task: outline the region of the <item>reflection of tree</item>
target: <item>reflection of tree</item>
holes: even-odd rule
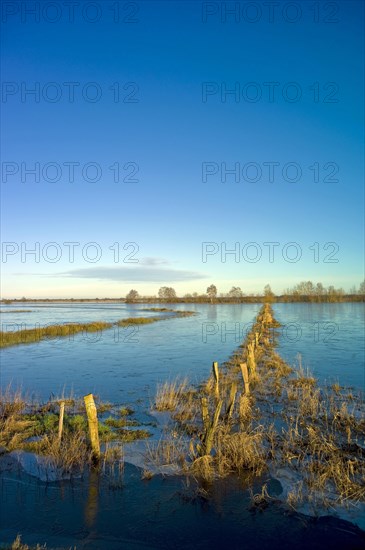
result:
[[[207,309],[207,319],[210,321],[215,321],[217,318],[217,308],[216,304],[214,304],[210,306]]]
[[[92,468],[90,471],[88,491],[88,495],[87,500],[85,506],[85,523],[87,527],[91,529],[95,524],[96,519],[98,511],[99,482],[99,472],[97,468]]]

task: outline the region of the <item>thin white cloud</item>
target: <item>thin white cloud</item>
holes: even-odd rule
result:
[[[165,265],[171,265],[171,262],[163,258],[155,257],[146,257],[139,260],[139,264],[142,265],[150,266]]]
[[[125,266],[111,267],[99,267],[81,268],[60,273],[53,275],[53,277],[74,278],[88,279],[107,280],[117,282],[128,282],[132,283],[141,282],[166,283],[173,282],[178,282],[203,279],[207,278],[207,275],[197,272],[192,271],[153,267],[152,263],[152,267],[148,266],[124,267]]]

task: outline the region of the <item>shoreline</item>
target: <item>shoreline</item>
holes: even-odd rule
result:
[[[227,304],[238,305],[236,304],[268,303],[267,296],[247,296],[239,298],[216,297],[213,302],[205,296],[194,298],[161,299],[154,297],[129,301],[124,298],[105,298],[101,299],[95,298],[57,298],[53,299],[41,298],[30,298],[25,300],[19,299],[4,299],[0,300],[0,307],[5,305],[30,304],[34,303],[41,304],[65,303],[70,304],[90,303],[97,304],[101,303],[122,304],[134,305],[153,304],[203,304],[214,305]],[[349,294],[341,296],[325,296],[321,297],[317,296],[304,296],[294,297],[290,295],[285,296],[283,295],[273,296],[269,303],[308,303],[313,304],[322,303],[326,304],[331,303],[361,303],[365,302],[365,294]]]

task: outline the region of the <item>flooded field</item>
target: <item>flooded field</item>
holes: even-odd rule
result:
[[[249,548],[291,548],[295,539],[297,548],[362,548],[365,541],[365,533],[353,524],[331,517],[311,518],[282,507],[276,499],[282,492],[281,484],[267,473],[255,480],[253,487],[245,477],[225,478],[203,486],[190,477],[158,475],[142,481],[141,470],[126,462],[122,478],[116,482],[113,476],[87,472],[80,479],[47,483],[11,467],[1,472],[1,541],[11,542],[20,531],[26,543],[47,542],[48,548],[67,548],[71,546],[94,549],[135,548],[220,548],[229,544],[231,548],[241,548],[243,537]],[[63,338],[2,349],[1,383],[4,388],[10,382],[30,396],[43,400],[63,392],[80,396],[91,392],[114,403],[133,406],[139,418],[153,419],[150,409],[158,383],[187,376],[192,384],[198,384],[209,376],[212,361],[224,362],[242,341],[259,310],[259,305],[187,305],[181,306],[170,305],[175,309],[195,310],[195,317],[171,319],[123,332],[113,328],[96,335],[76,335],[71,339]],[[289,364],[300,361],[305,369],[309,367],[321,383],[336,382],[363,392],[364,304],[275,304],[273,309],[282,326],[278,332],[278,351]],[[53,305],[48,307],[26,304],[30,312],[12,314],[10,305],[2,318],[3,330],[15,330],[21,323],[27,326],[70,322],[113,321],[137,315],[146,316],[143,305]],[[266,507],[255,507],[253,497],[265,483],[271,499]],[[161,435],[157,430],[152,439]]]

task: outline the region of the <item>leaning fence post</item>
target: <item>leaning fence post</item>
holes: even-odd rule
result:
[[[204,429],[206,431],[208,430],[210,421],[209,419],[208,402],[207,398],[206,397],[202,397],[201,399],[202,417]]]
[[[227,407],[226,416],[227,420],[230,420],[233,412],[237,390],[237,386],[236,382],[233,382],[231,386],[230,392],[228,405]]]
[[[222,399],[218,401],[214,415],[213,420],[209,426],[208,430],[205,433],[203,439],[203,447],[202,445],[204,455],[209,455],[211,451],[213,444],[213,440],[217,427],[221,410],[223,403]]]
[[[65,406],[65,402],[61,400],[60,405],[59,421],[58,432],[58,440],[61,441],[63,429],[64,413]]]
[[[84,400],[87,414],[89,429],[91,444],[94,458],[97,462],[100,457],[100,448],[98,428],[97,410],[94,401],[93,394],[89,394],[84,396]]]

